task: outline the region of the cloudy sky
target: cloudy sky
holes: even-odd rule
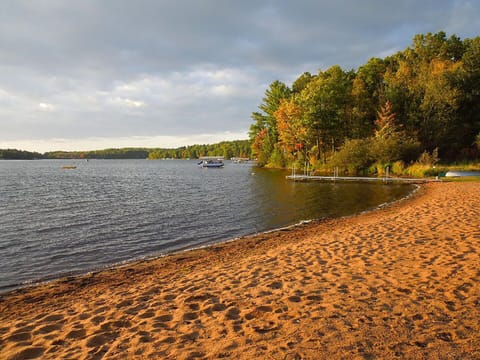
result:
[[[147,147],[174,147],[190,144],[247,138],[251,112],[256,110],[268,85],[278,79],[290,85],[304,71],[314,72],[338,64],[345,69],[357,68],[373,57],[384,57],[409,46],[415,34],[445,30],[448,36],[455,34],[463,39],[479,36],[480,2],[476,0],[270,0],[81,0],[0,0],[0,148],[10,147],[32,151],[100,149],[110,147],[142,146]]]

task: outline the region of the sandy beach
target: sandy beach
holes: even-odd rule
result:
[[[0,359],[7,359],[256,359],[480,359],[480,183],[433,183],[422,186],[413,197],[375,211],[351,217],[316,222],[285,230],[243,238],[237,241],[134,264],[98,273],[64,279],[0,296]]]

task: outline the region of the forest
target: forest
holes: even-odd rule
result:
[[[233,157],[247,158],[251,158],[251,145],[249,140],[236,140],[232,141],[224,141],[219,143],[207,145],[194,145],[172,149],[158,149],[150,151],[148,158],[151,159],[173,158],[180,159],[184,159],[188,158],[195,159],[204,156],[222,156],[226,159],[229,159]]]
[[[36,152],[31,152],[22,150],[12,149],[0,149],[0,160],[6,159],[11,160],[30,160],[39,159],[43,158],[43,154]]]
[[[214,144],[209,144],[185,146],[173,149],[163,148],[114,148],[101,150],[81,151],[54,151],[41,154],[37,152],[30,152],[21,150],[11,149],[0,150],[0,159],[19,159],[23,160],[42,159],[148,159],[186,159],[190,158],[194,159],[203,156],[222,156],[228,159],[233,157],[250,158],[251,154],[251,145],[249,140],[235,140],[233,141],[225,141]]]
[[[480,143],[480,37],[463,40],[454,35],[447,37],[445,32],[415,35],[411,46],[384,59],[373,58],[356,70],[344,70],[337,65],[313,75],[308,72],[301,74],[290,87],[277,80],[270,84],[257,111],[252,113],[252,123],[249,133],[252,144],[253,157],[257,159],[259,166],[274,167],[289,167],[295,163],[298,167],[321,172],[329,172],[338,167],[342,173],[372,175],[382,173],[387,166],[396,173],[404,174],[419,168],[433,170],[436,164],[478,160]]]

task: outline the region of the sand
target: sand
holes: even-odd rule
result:
[[[356,216],[313,223],[292,229],[249,237],[225,244],[74,278],[70,278],[4,295],[0,299],[0,359],[41,359],[198,359],[202,358],[261,359],[480,359],[480,183],[436,183],[423,186],[413,197],[379,210]]]

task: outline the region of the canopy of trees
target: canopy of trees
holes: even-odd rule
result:
[[[234,157],[251,158],[251,144],[249,140],[236,140],[234,141],[226,141],[215,144],[186,146],[173,149],[149,148],[128,148],[110,149],[87,151],[60,151],[48,152],[43,154],[12,149],[4,150],[0,150],[0,159],[39,159],[43,158],[52,159],[147,159],[162,159],[166,158],[177,159],[197,158],[203,156],[222,156],[228,159]]]
[[[156,159],[171,158],[175,159],[198,158],[204,156],[222,156],[227,159],[234,157],[250,158],[251,154],[251,144],[249,140],[236,140],[234,141],[226,141],[215,144],[205,145],[194,145],[172,149],[151,149],[148,156],[149,159]]]
[[[462,40],[455,35],[448,37],[443,31],[435,34],[415,35],[412,46],[385,59],[373,58],[356,70],[345,71],[337,65],[316,74],[304,73],[293,83],[291,88],[279,81],[274,81],[266,91],[258,112],[252,113],[253,123],[249,129],[253,155],[261,166],[283,167],[295,161],[307,162],[318,168],[328,165],[347,164],[358,171],[374,164],[389,164],[396,161],[410,162],[416,160],[422,153],[435,154],[446,160],[470,159],[477,156],[480,139],[480,37]]]
[[[19,160],[26,160],[39,159],[43,158],[43,155],[39,153],[35,152],[31,152],[14,149],[0,149],[0,159]]]

